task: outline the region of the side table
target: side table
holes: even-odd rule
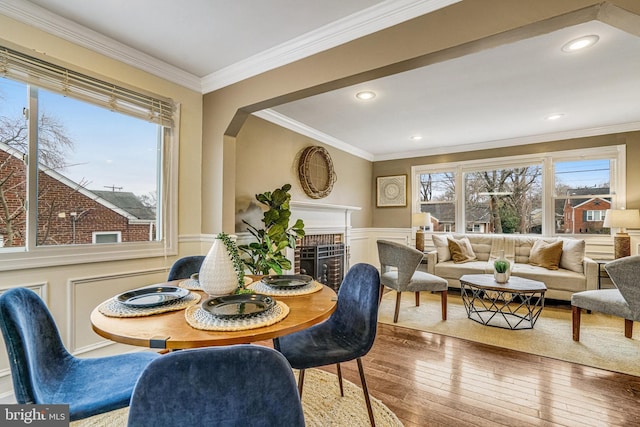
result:
[[[598,276],[597,289],[602,289],[602,279],[609,279],[609,277],[604,267],[608,262],[613,261],[613,259],[593,259],[598,265]]]
[[[547,288],[543,282],[512,276],[507,283],[501,284],[497,283],[491,274],[476,274],[474,275],[464,275],[460,278],[461,290],[461,296],[469,319],[473,320],[484,325],[514,330],[521,329],[532,329],[541,313],[544,306],[544,298]]]

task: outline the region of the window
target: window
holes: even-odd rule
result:
[[[0,80],[0,204],[0,236],[5,254],[0,261],[10,260],[17,252],[33,253],[31,258],[52,256],[44,247],[71,254],[74,246],[104,243],[121,243],[131,245],[128,249],[117,251],[120,257],[131,257],[127,250],[143,252],[151,257],[150,247],[165,251],[174,239],[167,235],[167,230],[175,228],[175,209],[169,201],[175,200],[175,175],[172,171],[175,158],[173,103],[74,72],[0,46],[0,61],[6,69]],[[87,261],[92,260],[90,254],[105,253],[103,248],[87,252]]]
[[[456,174],[453,172],[418,173],[419,211],[431,213],[433,224],[433,231],[446,231],[451,232],[455,231]]]
[[[531,164],[505,169],[494,169],[471,171],[465,172],[465,231],[470,232],[493,233],[502,233],[541,234],[542,230],[542,168],[540,164]]]
[[[559,234],[609,234],[609,229],[603,227],[605,212],[612,207],[614,190],[612,192],[613,173],[615,169],[615,159],[605,158],[594,158],[577,160],[561,161],[554,163],[554,212],[556,217],[555,232]]]
[[[117,243],[121,241],[121,232],[93,232],[93,243],[97,244],[106,243]]]
[[[468,233],[540,234],[544,235],[563,234],[603,234],[611,232],[603,227],[604,216],[607,209],[624,206],[625,146],[611,146],[591,149],[557,152],[542,155],[527,155],[508,158],[413,167],[413,199],[418,211],[429,211],[437,225],[440,215],[450,227],[436,226],[435,231],[463,230]],[[437,183],[441,185],[440,191],[431,190]]]

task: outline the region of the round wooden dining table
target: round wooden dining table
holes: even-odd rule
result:
[[[125,344],[152,348],[173,349],[181,349],[249,343],[272,339],[305,329],[326,319],[335,311],[337,304],[337,295],[335,291],[324,285],[321,290],[310,294],[295,296],[278,296],[274,298],[283,302],[289,307],[289,314],[282,320],[269,326],[237,331],[209,331],[194,328],[188,324],[185,318],[184,309],[141,317],[110,317],[103,314],[96,307],[90,315],[93,330],[101,336],[110,340]],[[202,291],[191,291],[202,295],[201,303],[209,297]],[[162,284],[169,286],[177,286],[180,280]]]

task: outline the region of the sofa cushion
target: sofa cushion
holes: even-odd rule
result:
[[[517,263],[512,266],[512,275],[542,282],[550,289],[566,291],[572,292],[576,292],[584,290],[586,285],[586,278],[583,273],[578,273],[568,270],[563,269],[553,270],[549,270],[543,267],[536,266],[529,264],[519,264]]]
[[[454,263],[464,263],[475,260],[476,258],[468,238],[463,238],[459,240],[451,238],[448,238],[448,247],[451,254],[451,258],[453,259]]]
[[[584,272],[584,267],[583,265],[585,253],[585,247],[586,245],[585,240],[577,239],[570,239],[560,238],[563,244],[561,257],[559,266],[562,268],[580,273]]]
[[[449,250],[447,238],[452,236],[433,234],[432,239],[438,255],[438,262],[445,262],[451,260],[451,254]]]
[[[550,270],[557,270],[559,266],[562,253],[562,249],[563,245],[562,241],[557,241],[552,243],[548,243],[542,240],[537,240],[533,245],[529,258],[529,264],[536,266],[540,266]]]
[[[487,268],[487,261],[472,261],[462,264],[456,264],[451,260],[448,261],[443,263],[438,262],[435,266],[434,271],[435,275],[446,279],[457,279],[463,275],[468,274],[484,274],[488,273]]]

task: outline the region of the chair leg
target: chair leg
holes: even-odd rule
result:
[[[401,297],[401,292],[398,291],[397,294],[396,299],[396,301],[395,310],[393,323],[397,323],[399,312]]]
[[[380,285],[379,300],[379,305],[381,302],[383,297],[384,289],[384,285],[382,284]]]
[[[419,307],[420,305],[420,292],[415,292],[416,307]]]
[[[371,426],[375,427],[375,422],[371,405],[370,398],[362,364],[361,358],[357,358],[357,362],[362,386],[364,394]]]
[[[580,332],[581,312],[581,308],[576,306],[572,306],[572,325],[573,341],[579,341],[580,337]]]
[[[344,397],[343,384],[343,380],[341,372],[341,367],[340,363],[337,363],[337,372],[339,383],[340,393],[342,397]]]
[[[442,320],[445,321],[447,320],[447,306],[448,292],[449,291],[445,290],[441,292],[441,302]]]
[[[300,369],[299,371],[298,386],[299,395],[300,399],[302,399],[302,395],[304,380],[305,371],[304,369]]]
[[[633,326],[633,320],[625,319],[625,337],[628,338],[632,338]]]

